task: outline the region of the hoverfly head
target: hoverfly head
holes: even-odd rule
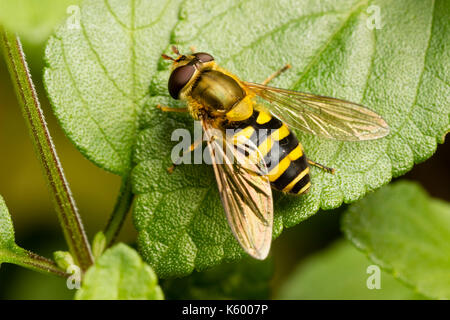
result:
[[[169,79],[168,86],[170,95],[175,99],[179,99],[179,95],[182,90],[190,81],[195,74],[197,70],[201,70],[204,66],[204,64],[213,61],[214,59],[210,54],[201,52],[190,54],[192,55],[181,55],[176,47],[172,45],[172,52],[179,56],[176,58],[163,54],[162,57],[164,59],[173,61],[172,67],[172,71]]]

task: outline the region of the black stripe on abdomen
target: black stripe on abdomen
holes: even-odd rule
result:
[[[252,135],[251,134],[250,139],[257,147],[267,139],[268,135],[269,136],[275,131],[280,128],[283,124],[281,121],[274,117],[273,117],[267,122],[263,124],[257,123],[257,119],[260,113],[258,110],[254,110],[252,115],[247,119],[234,124],[227,127],[235,130],[235,134],[239,133],[242,130],[250,126],[253,127],[254,131]]]
[[[278,190],[282,190],[287,186],[300,174],[309,167],[307,163],[304,155],[299,158],[293,161],[291,161],[289,166],[282,174],[282,175],[272,182],[272,186],[276,189]],[[301,180],[299,182],[303,180],[301,178]]]
[[[271,186],[278,190],[298,194],[310,181],[309,171],[305,171],[308,167],[306,156],[303,154],[298,158],[289,155],[296,147],[301,147],[295,134],[289,130],[289,134],[285,137],[278,141],[274,138],[277,136],[276,131],[282,127],[283,123],[277,118],[270,116],[270,120],[261,124],[256,121],[261,112],[254,110],[252,115],[247,119],[243,121],[237,122],[228,126],[229,129],[234,129],[234,134],[238,134],[241,131],[250,129],[249,127],[253,128],[253,132],[250,136],[250,140],[258,147],[270,136],[272,140],[271,148],[264,158],[269,172],[274,168],[278,167],[275,171],[282,174],[277,178],[271,182]],[[288,157],[282,166],[278,166],[281,161]],[[299,179],[293,186],[292,185],[296,179]],[[306,192],[306,188],[301,192]],[[288,166],[285,162],[289,161]]]
[[[310,175],[308,174],[306,174],[303,178],[299,180],[289,192],[294,194],[298,194],[299,191],[304,187],[311,181],[310,179]],[[303,191],[306,192],[306,191],[307,190]]]
[[[268,153],[264,158],[266,164],[269,168],[273,168],[292,151],[299,145],[298,141],[294,134],[290,131],[289,135],[279,141],[274,141],[271,149]]]

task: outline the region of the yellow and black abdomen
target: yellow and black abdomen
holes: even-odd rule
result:
[[[294,194],[301,194],[307,192],[311,185],[310,181],[308,161],[303,152],[302,147],[294,133],[290,131],[286,125],[266,111],[258,110],[254,110],[252,115],[246,120],[230,124],[229,127],[235,129],[234,136],[244,136],[252,141],[258,148],[261,153],[264,157],[268,170],[268,174],[272,187],[278,190]]]

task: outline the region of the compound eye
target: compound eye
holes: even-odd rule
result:
[[[205,62],[209,62],[214,60],[214,57],[207,53],[202,52],[194,54],[197,59],[202,62],[205,63]]]
[[[179,99],[179,95],[181,91],[184,87],[189,81],[193,75],[195,71],[195,67],[192,65],[185,65],[175,69],[171,74],[168,85],[170,95],[175,99]]]

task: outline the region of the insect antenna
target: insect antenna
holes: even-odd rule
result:
[[[180,54],[177,47],[173,45],[171,48],[173,53],[178,54],[176,55],[180,55]]]
[[[175,61],[176,61],[174,58],[169,56],[165,54],[162,54],[161,57],[166,60]]]

